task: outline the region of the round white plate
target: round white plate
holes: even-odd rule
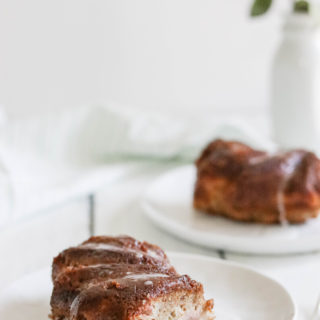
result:
[[[296,319],[296,315],[295,306],[290,296],[282,286],[273,280],[249,269],[233,263],[203,256],[174,253],[169,254],[172,263],[181,274],[188,274],[193,278],[203,283],[207,298],[214,298],[217,320],[289,320]],[[29,319],[36,320],[42,320],[47,319],[50,311],[49,302],[52,288],[50,276],[50,269],[48,268],[25,277],[17,281],[2,293],[0,300],[0,319],[21,320]]]
[[[196,175],[196,169],[192,166],[186,166],[170,171],[159,178],[149,187],[142,201],[142,207],[149,218],[160,227],[164,230],[187,241],[208,247],[224,250],[258,254],[286,254],[310,252],[320,250],[320,219],[313,219],[302,225],[291,225],[287,226],[258,224],[237,222],[222,217],[214,216],[199,212],[194,210],[192,206],[193,192]]]

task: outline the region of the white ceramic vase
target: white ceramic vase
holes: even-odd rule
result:
[[[293,13],[286,18],[283,30],[283,37],[274,59],[272,73],[272,85],[271,110],[274,138],[280,148],[284,149],[293,148],[306,148],[315,151],[320,151],[320,44],[318,28],[314,17],[306,13]]]

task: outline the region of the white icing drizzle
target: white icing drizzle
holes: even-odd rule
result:
[[[102,268],[104,268],[102,267],[107,268],[109,264],[103,264],[99,263],[101,264],[94,264],[86,266],[82,266],[82,268],[89,269]],[[112,271],[110,270],[109,270],[110,272]]]
[[[251,158],[250,157],[248,161],[250,165],[256,165],[263,162],[264,161],[269,157],[266,155],[258,155],[260,156],[256,156]]]
[[[79,310],[82,300],[88,293],[92,288],[99,287],[105,284],[109,283],[113,281],[117,281],[121,283],[121,280],[127,279],[130,280],[146,280],[143,285],[149,286],[153,285],[153,282],[148,279],[157,278],[164,278],[169,277],[169,276],[165,274],[155,273],[148,274],[144,273],[140,274],[131,274],[121,278],[107,279],[107,280],[92,284],[93,283],[88,283],[87,287],[82,289],[82,290],[74,299],[70,306],[70,316],[71,320],[76,319],[78,315]]]
[[[127,248],[105,243],[89,242],[90,243],[83,244],[78,248],[89,248],[99,250],[99,249],[104,250],[106,250],[116,252],[127,252],[134,253],[138,258],[142,258],[144,256],[149,256],[157,260],[164,259],[158,255],[155,251],[149,250],[146,252],[144,252],[128,248]]]
[[[157,252],[156,252],[152,250],[148,249],[147,251],[147,255],[148,255],[153,258],[156,259],[164,259],[158,255]]]
[[[287,226],[288,224],[288,222],[286,216],[286,210],[284,202],[284,191],[286,183],[284,184],[280,184],[283,185],[282,187],[278,189],[277,194],[277,207],[279,215],[279,220],[281,225],[283,226]]]
[[[134,274],[128,275],[124,277],[123,278],[123,279],[138,280],[147,280],[151,278],[164,278],[169,277],[168,275],[159,273],[149,273],[151,274],[143,273],[139,274],[138,272],[138,274]]]
[[[86,288],[83,288],[83,289],[74,299],[70,306],[70,319],[72,320],[77,319],[77,318],[79,311],[80,306],[82,302],[83,298],[85,298],[92,288],[94,288],[100,286],[100,284],[91,284],[89,283]]]
[[[286,213],[285,203],[284,198],[284,193],[288,183],[295,171],[296,166],[300,162],[301,158],[301,154],[297,153],[294,153],[290,158],[286,159],[286,161],[281,164],[281,169],[283,173],[283,177],[281,182],[280,182],[276,197],[277,197],[277,207],[279,214],[279,220],[282,226],[287,226],[288,224]]]
[[[90,242],[88,243],[80,245],[79,248],[88,248],[98,250],[106,250],[116,252],[127,252],[134,253],[138,258],[142,258],[143,257],[143,253],[139,252],[139,251],[128,248],[118,246],[105,243]]]
[[[301,158],[301,154],[298,152],[292,154],[289,158],[285,159],[281,164],[281,168],[283,175],[282,179],[277,190],[276,197],[277,209],[279,214],[279,218],[280,224],[284,226],[288,225],[287,217],[284,198],[284,193],[288,183],[295,171],[296,166],[300,162]],[[254,165],[258,165],[271,156],[268,155],[257,156],[249,159],[249,164]],[[282,154],[278,154],[280,158]]]
[[[70,309],[70,316],[71,320],[76,319],[76,318],[78,314],[79,309],[81,301],[81,294],[78,294],[75,298],[71,304]]]

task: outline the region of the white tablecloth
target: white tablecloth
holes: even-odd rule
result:
[[[271,257],[261,256],[252,256],[230,253],[223,254],[214,250],[210,250],[186,243],[172,236],[161,231],[145,218],[140,207],[140,200],[144,191],[155,177],[176,165],[172,164],[161,165],[149,164],[150,165],[139,166],[128,174],[97,191],[95,195],[95,234],[128,234],[142,240],[146,240],[158,244],[166,250],[195,253],[218,257],[239,262],[252,267],[277,280],[285,286],[292,295],[298,305],[299,313],[298,320],[310,320],[320,291],[320,253],[309,254],[296,256]],[[54,225],[54,212],[47,213],[51,218],[42,223],[36,221],[37,227],[30,221],[26,227],[22,224],[12,227],[4,233],[0,234],[0,240],[2,244],[12,242],[13,252],[3,253],[0,245],[0,255],[6,254],[7,258],[0,265],[0,269],[8,268],[0,271],[0,283],[3,276],[10,278],[11,268],[15,275],[26,273],[25,265],[28,261],[28,272],[50,265],[52,257],[55,253],[67,246],[76,244],[89,235],[85,228],[80,232],[76,224],[72,225],[71,222],[80,217],[79,205],[61,212],[57,221],[58,227]],[[17,265],[13,268],[8,264],[15,255],[15,263],[19,262],[17,256],[21,250],[21,259],[30,256],[25,254],[27,244],[30,237],[30,231],[35,239],[28,252],[32,252],[32,259],[20,260],[21,268],[20,274]],[[46,239],[44,228],[62,230],[61,226],[64,222],[69,225],[60,233],[50,234],[50,238]],[[50,253],[46,259],[42,259],[44,250],[48,251],[50,245]],[[40,243],[36,234],[41,228],[41,239]],[[53,249],[55,238],[59,239],[59,244]],[[83,208],[83,213],[88,211],[86,201]],[[64,236],[69,239],[62,242]],[[20,239],[16,244],[14,239]],[[71,216],[68,219],[63,217]],[[72,237],[72,233],[77,236]]]

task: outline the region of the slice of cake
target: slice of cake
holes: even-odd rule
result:
[[[58,255],[53,262],[52,278],[54,287],[51,299],[52,320],[174,320],[213,320],[213,300],[206,301],[203,294],[203,286],[188,276],[178,274],[170,263],[164,252],[157,246],[144,242],[140,242],[130,237],[125,236],[117,237],[93,237],[76,247],[69,248]]]
[[[233,141],[215,140],[206,147],[196,162],[197,170],[197,179],[194,194],[194,208],[215,215],[222,215],[231,219],[241,221],[256,222],[268,224],[277,223],[301,223],[318,216],[320,211],[320,160],[313,153],[303,150],[295,150],[273,154],[255,150],[244,144]]]

